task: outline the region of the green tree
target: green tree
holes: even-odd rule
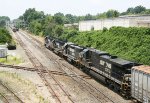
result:
[[[84,20],[93,20],[94,18],[91,14],[87,14],[84,18]]]
[[[3,44],[7,42],[8,43],[10,43],[12,40],[12,38],[8,30],[5,29],[7,28],[0,28],[0,44]]]
[[[141,6],[137,6],[134,8],[134,12],[137,14],[140,13],[147,10],[146,9],[146,8],[140,5]]]
[[[107,18],[106,13],[106,12],[102,13],[96,15],[96,19],[102,19]]]
[[[55,35],[58,37],[62,35],[63,33],[63,26],[57,25],[55,27]]]
[[[58,13],[54,14],[54,20],[56,24],[61,25],[64,23],[64,14],[62,13]]]
[[[35,8],[28,8],[30,9],[26,10],[24,14],[22,15],[24,16],[19,17],[24,20],[25,20],[25,22],[29,23],[33,21],[34,20],[41,19],[42,20],[45,16],[43,11],[36,11]]]
[[[119,16],[119,12],[116,10],[108,10],[106,13],[107,18],[119,17],[117,16]]]
[[[0,16],[0,27],[4,27],[5,26],[7,21],[10,21],[10,18],[6,16]]]
[[[65,20],[64,23],[66,24],[70,23],[74,23],[75,21],[75,17],[74,16],[70,14],[66,14],[65,16]]]
[[[129,8],[128,8],[126,12],[127,12],[128,15],[129,13],[134,14],[135,12],[133,7]]]
[[[30,32],[31,30],[34,34],[39,35],[42,31],[42,27],[41,23],[40,23],[36,20],[34,21],[32,21],[29,26],[30,28]]]

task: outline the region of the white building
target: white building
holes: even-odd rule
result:
[[[69,28],[73,27],[77,27],[78,29],[79,24],[78,23],[74,23],[72,24],[64,24],[64,27]]]
[[[0,45],[0,58],[6,58],[7,56],[7,46],[5,45]]]
[[[86,21],[80,21],[79,24],[79,31],[84,31],[97,30],[101,30],[105,27],[109,29],[110,28],[113,26],[117,26],[128,27],[150,27],[150,16],[121,16],[121,17],[109,19],[92,20]]]

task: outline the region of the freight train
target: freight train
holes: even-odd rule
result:
[[[14,26],[12,30],[14,31],[12,32],[15,32],[19,31],[19,28],[15,27]]]
[[[89,48],[77,45],[73,43],[64,41],[54,38],[47,36],[45,38],[45,47],[53,51],[53,52],[67,60],[68,62],[80,68],[87,73],[94,72],[95,74],[100,76],[104,78],[103,79],[106,85],[112,89],[113,89],[122,95],[127,98],[131,98],[131,81],[132,79],[131,74],[131,70],[132,68],[140,66],[142,64],[140,64],[122,59],[116,56],[110,55],[109,53],[91,48]],[[148,101],[147,103],[149,103]],[[150,84],[149,85],[150,87]]]

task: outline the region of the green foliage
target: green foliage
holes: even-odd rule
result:
[[[150,13],[147,12],[147,10],[149,10],[144,7],[140,5],[138,6],[134,7],[136,8],[131,7],[127,9],[127,11],[122,14],[125,15],[130,14],[128,15],[134,14],[150,14]]]
[[[108,30],[105,26],[102,31],[103,32],[109,31]]]
[[[109,29],[111,30],[96,31],[84,32],[75,32],[74,34],[70,34],[74,31],[64,32],[68,34],[66,34],[61,36],[61,38],[66,38],[70,41],[80,45],[91,47],[104,51],[106,51],[114,55],[120,56],[122,58],[129,60],[134,61],[145,64],[150,65],[150,45],[149,47],[150,41],[150,28],[140,28],[132,27],[128,28],[120,27],[113,27]]]
[[[20,57],[17,57],[10,55],[6,58],[8,59],[4,58],[0,58],[0,62],[3,63],[13,65],[11,64],[15,65],[13,64],[19,64],[23,62]]]
[[[96,18],[90,14],[87,14],[84,18],[84,20],[95,20]]]
[[[19,18],[26,21],[25,22],[29,23],[33,21],[33,20],[37,20],[40,19],[41,20],[45,17],[44,12],[40,11],[36,11],[35,8],[28,8],[30,9],[26,10],[24,14],[22,14],[24,15]]]
[[[0,16],[0,27],[4,27],[6,25],[6,21],[10,21],[9,17],[5,16]]]
[[[8,31],[4,28],[0,28],[0,44],[5,44],[6,42],[9,43],[12,41],[12,38],[9,32],[10,31]]]
[[[63,32],[63,26],[57,25],[56,25],[55,29],[55,33],[57,37],[61,36]]]
[[[106,17],[109,18],[118,17],[119,16],[119,12],[115,10],[108,10],[106,13]]]
[[[107,18],[106,13],[106,12],[98,14],[96,16],[97,19],[102,19]]]
[[[56,24],[61,25],[64,23],[64,15],[61,13],[56,13],[54,16],[54,20]]]
[[[74,23],[76,19],[76,16],[74,16],[70,14],[66,14],[65,17],[66,17],[64,21],[65,25],[66,24]]]
[[[29,26],[29,30],[33,33],[37,35],[41,35],[40,34],[42,31],[42,27],[41,23],[35,20],[36,21],[32,21]]]
[[[141,13],[141,12],[146,10],[146,8],[140,5],[141,6],[136,6],[134,9],[134,11],[136,14]]]

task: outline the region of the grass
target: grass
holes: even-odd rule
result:
[[[6,60],[6,58],[0,58],[0,63],[11,64],[11,65],[16,64],[14,65],[22,63],[22,59],[21,58],[10,55],[8,55]]]
[[[31,99],[35,98],[37,101],[35,102],[42,103],[48,103],[48,99],[47,101],[43,96],[39,94],[39,91],[38,91],[36,86],[30,81],[22,77],[20,74],[8,72],[9,71],[0,71],[0,80],[2,80],[5,84],[6,85],[12,89],[12,90],[16,91],[16,86],[18,86],[18,91],[24,91],[21,93],[26,93],[21,95],[26,96],[26,99],[33,101]]]

